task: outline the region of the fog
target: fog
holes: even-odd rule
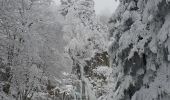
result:
[[[94,0],[95,2],[95,10],[97,15],[106,15],[110,16],[116,9],[119,3],[118,1],[114,0]]]

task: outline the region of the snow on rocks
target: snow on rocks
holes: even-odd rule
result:
[[[112,68],[111,68],[107,66],[101,66],[97,67],[97,68],[93,70],[97,75],[105,75],[103,76],[108,77],[112,72]]]

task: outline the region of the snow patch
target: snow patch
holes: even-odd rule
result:
[[[112,68],[111,68],[107,66],[98,66],[100,67],[96,67],[98,68],[93,70],[95,74],[96,73],[98,75],[105,75],[103,76],[108,77],[112,72]]]
[[[168,55],[168,61],[170,61],[170,55]]]

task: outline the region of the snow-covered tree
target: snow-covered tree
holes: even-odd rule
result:
[[[101,51],[106,49],[105,45],[106,37],[105,32],[102,25],[100,25],[97,21],[95,17],[95,14],[93,6],[94,6],[94,2],[91,0],[68,0],[66,4],[65,2],[67,1],[62,1],[61,13],[63,14],[64,13],[66,24],[63,30],[65,32],[64,36],[65,40],[68,40],[65,42],[69,42],[67,50],[67,52],[71,53],[72,56],[76,56],[85,59],[94,55],[95,49],[99,51],[100,49]],[[100,40],[100,41],[98,40],[99,38]]]
[[[83,70],[89,67],[87,62],[91,60],[96,55],[100,55],[100,53],[107,54],[102,52],[106,52],[107,48],[107,28],[104,26],[97,20],[94,9],[94,1],[92,0],[61,0],[61,13],[64,17],[66,22],[66,24],[63,28],[64,33],[64,37],[66,41],[66,49],[65,47],[66,53],[70,56],[70,60],[71,58],[73,63],[72,68],[72,72],[77,75],[77,78],[81,80],[79,84],[81,86],[78,91],[81,95],[79,96],[82,98],[88,98],[91,100],[95,100],[94,98],[92,99],[93,96],[95,97],[95,95],[91,89],[91,84],[88,79],[88,77],[85,77],[85,73],[89,71],[86,70],[86,72]],[[90,94],[94,95],[90,97]]]
[[[0,42],[1,46],[0,55],[0,86],[3,89],[0,89],[0,100],[2,96],[3,100],[9,100],[10,96],[12,96],[10,100],[14,99],[21,100],[26,100],[32,97],[35,92],[41,92],[45,90],[39,89],[38,88],[43,86],[46,87],[47,85],[48,77],[57,77],[62,73],[58,70],[64,69],[65,65],[61,62],[65,62],[64,61],[62,56],[64,44],[63,46],[62,32],[61,31],[62,27],[61,23],[62,19],[58,13],[56,5],[50,0],[13,0],[15,1],[7,0],[0,0]]]
[[[170,99],[169,93],[169,82],[170,84],[169,77],[169,65],[170,67],[169,58],[169,47],[170,43],[169,38],[169,25],[170,21],[169,20],[170,16],[169,15],[169,11],[170,7],[166,0],[119,0],[120,3],[115,13],[110,20],[110,33],[111,43],[109,47],[109,51],[111,58],[113,68],[116,69],[113,75],[116,84],[112,87],[113,91],[106,95],[105,98],[113,98],[116,100],[166,100]]]

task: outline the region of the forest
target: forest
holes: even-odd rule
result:
[[[119,3],[116,10],[110,11],[113,13],[109,16],[105,13],[101,15],[96,14],[95,1],[101,1],[99,0],[59,0],[59,5],[55,4],[57,0],[0,0],[0,100],[170,100],[170,0],[112,0]]]

